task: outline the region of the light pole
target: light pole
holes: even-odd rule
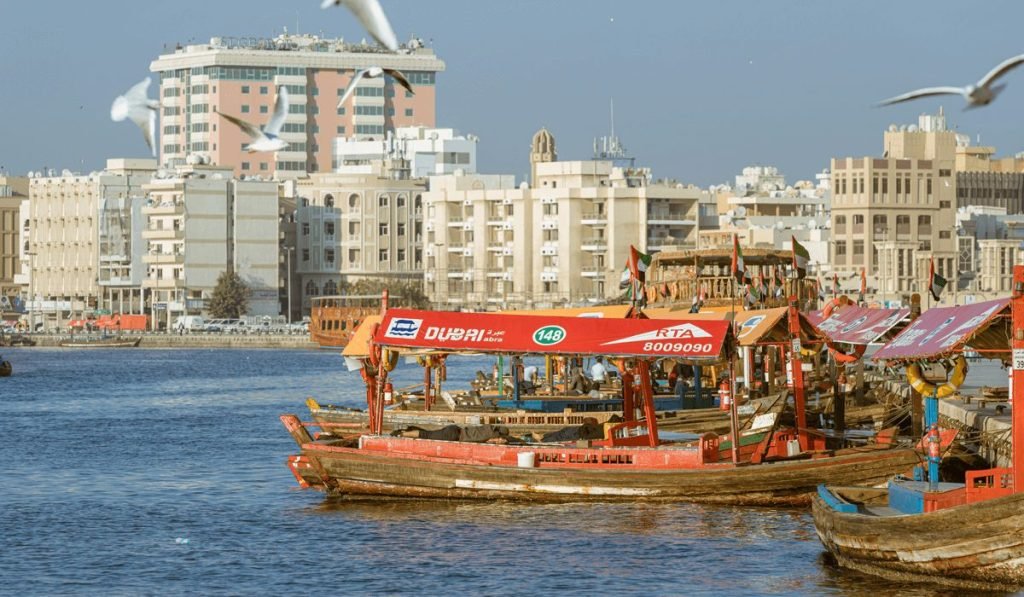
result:
[[[29,315],[29,332],[32,333],[35,331],[35,324],[34,320],[35,308],[34,282],[36,274],[34,267],[34,258],[37,254],[33,251],[28,251],[24,254],[29,257],[29,303],[28,307]]]
[[[288,324],[292,323],[292,291],[291,268],[291,256],[295,247],[289,246],[285,247],[286,253],[286,277],[287,299],[287,311],[286,320]]]

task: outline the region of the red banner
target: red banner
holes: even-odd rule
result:
[[[865,345],[876,341],[910,315],[910,309],[875,309],[849,305],[838,309],[828,318],[814,323],[815,327],[833,342]]]
[[[718,359],[731,323],[721,320],[698,320],[600,319],[572,317],[443,312],[397,309],[389,309],[374,337],[374,342],[382,346],[431,349],[447,351],[626,356],[671,357],[690,359]]]
[[[933,308],[925,312],[873,356],[873,360],[920,360],[943,356],[968,343],[970,338],[982,332],[988,327],[987,323],[1006,308],[1010,301],[1009,297],[980,303],[953,307]]]

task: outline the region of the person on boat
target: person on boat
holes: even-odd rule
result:
[[[601,385],[607,382],[607,369],[603,361],[603,357],[597,356],[590,370],[591,376],[592,390],[599,390]]]
[[[525,393],[532,393],[536,391],[538,384],[538,368],[534,365],[528,365],[523,370],[522,388]]]
[[[598,422],[596,418],[590,417],[583,418],[582,424],[577,426],[570,426],[543,434],[535,432],[531,434],[529,438],[536,442],[547,443],[559,443],[583,440],[604,439],[604,426]]]
[[[590,390],[590,385],[582,369],[576,368],[572,379],[567,389],[567,395],[582,395],[587,394]]]
[[[431,430],[416,426],[410,426],[404,429],[394,431],[392,435],[408,438],[477,443],[508,443],[509,431],[507,427],[492,425],[475,425],[461,426],[453,424],[435,430]]]

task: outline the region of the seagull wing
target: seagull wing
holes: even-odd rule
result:
[[[151,77],[148,77],[129,89],[125,96],[129,103],[141,105],[148,105],[149,100],[147,92],[149,87],[151,84]]]
[[[146,79],[130,88],[125,94],[116,98],[113,103],[111,109],[111,120],[118,122],[130,117],[134,118],[134,113],[142,114],[141,109],[149,106],[151,101],[147,96],[147,90],[151,83],[151,78],[147,77]]]
[[[256,126],[250,123],[235,117],[219,112],[215,111],[216,113],[241,129],[241,130],[252,138],[257,139],[263,136],[263,132]]]
[[[321,9],[327,9],[333,6],[337,6],[341,0],[324,0],[321,4]]]
[[[139,125],[143,132],[144,138],[151,151],[153,157],[157,157],[157,149],[154,142],[156,137],[157,121],[157,114],[156,110],[147,110],[148,114],[148,120],[144,126],[136,121]]]
[[[1004,61],[998,65],[988,73],[977,83],[978,87],[986,87],[1006,73],[1024,62],[1024,54],[1015,56]]]
[[[283,85],[278,87],[278,93],[272,118],[264,128],[264,132],[270,135],[277,136],[280,132],[289,111],[289,98],[287,88]]]
[[[353,76],[340,99],[337,107],[341,108],[349,97],[353,92],[361,79],[366,73],[368,69],[359,69]]]
[[[396,36],[385,13],[378,0],[341,0],[357,18],[374,39],[393,52],[398,51],[398,44]]]
[[[411,93],[415,94],[411,84],[402,72],[398,70],[394,69],[384,69],[384,72],[390,76],[396,81],[403,87]]]
[[[929,96],[940,95],[965,95],[965,89],[958,87],[934,87],[930,88],[925,88],[913,91],[881,101],[878,105],[883,106],[907,101]]]

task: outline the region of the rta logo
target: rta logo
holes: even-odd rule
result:
[[[408,339],[412,339],[416,337],[422,324],[422,319],[401,318],[397,318],[390,321],[384,336],[389,338]]]

